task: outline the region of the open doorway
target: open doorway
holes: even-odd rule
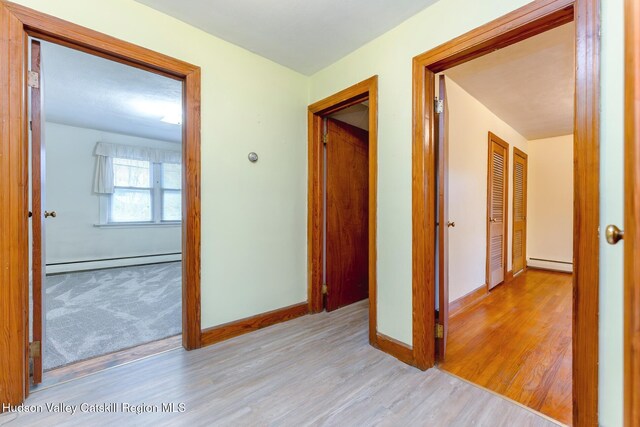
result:
[[[571,424],[573,405],[572,343],[573,295],[573,178],[574,174],[573,123],[575,28],[571,22],[447,70],[437,77],[440,83],[439,100],[444,105],[436,111],[440,115],[438,163],[440,217],[438,226],[440,267],[438,292],[445,291],[439,301],[439,323],[447,325],[447,332],[439,341],[439,368],[501,394],[566,424]]]
[[[308,298],[309,312],[316,313],[337,308],[369,297],[369,341],[375,346],[377,341],[376,320],[376,193],[377,159],[377,75],[308,106],[309,147],[308,259],[309,279]]]
[[[32,288],[31,338],[33,351],[33,384],[39,384],[44,377],[69,379],[75,370],[87,374],[87,360],[101,357],[96,369],[180,346],[183,313],[182,220],[183,85],[181,81],[49,42],[32,39],[30,85],[31,132]],[[133,348],[129,357],[122,352]],[[58,374],[63,366],[66,374]]]

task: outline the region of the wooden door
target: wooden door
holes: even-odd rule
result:
[[[368,139],[368,132],[337,120],[327,118],[326,170],[326,310],[331,311],[368,297]]]
[[[488,191],[487,202],[488,207],[487,224],[487,287],[491,289],[504,281],[506,274],[507,230],[507,193],[508,161],[509,145],[489,131],[488,181],[487,186]]]
[[[448,325],[449,289],[448,241],[449,228],[456,225],[448,218],[448,112],[446,95],[445,76],[441,75],[439,79],[439,100],[441,104],[438,110],[438,119],[436,129],[436,135],[438,142],[436,154],[438,189],[438,237],[439,241],[438,250],[438,313],[437,326],[440,330],[436,338],[437,355],[440,362],[444,361],[445,356]]]
[[[45,214],[44,210],[45,204],[44,182],[45,176],[45,147],[43,135],[44,116],[43,109],[43,95],[42,58],[40,41],[31,40],[31,70],[29,77],[31,112],[31,195],[32,259],[32,317],[31,321],[32,333],[30,349],[32,368],[32,384],[39,384],[42,380],[42,363],[44,328],[44,289],[45,263],[45,239],[44,226]]]
[[[527,154],[514,147],[513,162],[513,219],[512,242],[512,267],[514,275],[519,273],[526,268],[526,256],[527,224],[526,220],[527,210],[527,183],[528,163]]]

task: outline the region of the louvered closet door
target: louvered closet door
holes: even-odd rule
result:
[[[488,214],[487,268],[487,284],[490,289],[503,282],[505,277],[507,222],[507,189],[508,163],[508,144],[490,132],[489,135]]]
[[[513,266],[513,272],[516,274],[524,270],[526,263],[526,223],[527,201],[527,155],[514,147],[513,174],[513,191],[514,195],[513,206],[513,248],[512,252]]]

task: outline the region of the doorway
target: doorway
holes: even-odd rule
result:
[[[324,170],[326,190],[324,200],[325,211],[324,238],[324,278],[323,283],[324,305],[328,312],[368,298],[368,214],[369,158],[368,105],[366,101],[333,113],[324,119]]]
[[[201,344],[200,311],[200,106],[200,68],[158,53],[12,3],[1,2],[0,15],[9,25],[3,27],[5,34],[0,43],[0,61],[4,66],[0,115],[3,122],[12,124],[3,129],[3,142],[2,193],[6,195],[6,219],[1,226],[3,236],[11,236],[0,241],[5,262],[4,276],[8,285],[0,290],[6,310],[3,311],[8,333],[3,338],[3,348],[11,348],[16,350],[0,353],[0,358],[6,368],[2,383],[3,401],[18,405],[30,394],[30,354],[36,352],[29,347],[29,277],[30,273],[29,250],[29,192],[27,186],[29,176],[28,131],[30,118],[27,112],[27,83],[25,74],[29,67],[29,36],[45,40],[108,58],[181,81],[184,89],[183,108],[183,169],[189,172],[182,175],[183,237],[182,245],[183,273],[182,344],[185,349],[199,348]]]
[[[368,79],[309,106],[308,111],[309,145],[308,258],[309,282],[308,303],[311,314],[334,309],[369,296],[369,335],[371,344],[376,342],[376,244],[377,108],[377,76]]]
[[[116,359],[124,352],[134,348],[139,357],[179,345],[181,331],[182,257],[182,83],[173,79],[46,41],[31,39],[30,99],[31,135],[32,288],[32,310],[33,385],[57,376],[53,371],[64,367],[67,379],[74,370],[86,372],[87,360],[101,357],[103,365],[110,365],[106,354]]]
[[[446,134],[447,161],[443,162],[438,151],[438,176],[447,176],[448,186],[444,198],[448,217],[439,217],[438,223],[457,223],[455,228],[442,228],[448,235],[443,256],[447,258],[446,282],[439,282],[438,290],[449,295],[440,305],[449,309],[448,317],[438,320],[447,326],[448,334],[439,340],[444,350],[438,353],[439,368],[501,394],[569,425],[572,413],[572,311],[573,213],[573,127],[574,25],[569,23],[444,71],[440,76],[446,87],[445,95],[438,99],[448,107],[437,112],[439,116],[447,115],[448,129],[438,128],[438,135]],[[554,109],[539,102],[552,94],[558,103]]]
[[[575,79],[574,98],[575,114],[573,126],[575,146],[574,159],[575,186],[573,212],[574,277],[572,282],[572,294],[579,295],[572,310],[572,385],[573,423],[577,425],[592,425],[597,423],[598,332],[598,241],[599,207],[598,148],[598,94],[599,76],[597,67],[599,47],[598,34],[599,23],[598,2],[589,0],[579,0],[572,2],[538,0],[414,58],[413,220],[413,355],[418,367],[425,369],[435,365],[439,337],[447,336],[446,326],[438,322],[431,309],[437,296],[436,275],[436,232],[437,212],[435,204],[437,191],[435,176],[437,120],[435,97],[435,80],[436,74],[526,39],[575,20]]]

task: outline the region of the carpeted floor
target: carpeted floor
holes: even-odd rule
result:
[[[181,262],[174,262],[152,265],[126,267],[46,276],[46,319],[44,357],[43,364],[45,370],[171,336],[181,333]]]

